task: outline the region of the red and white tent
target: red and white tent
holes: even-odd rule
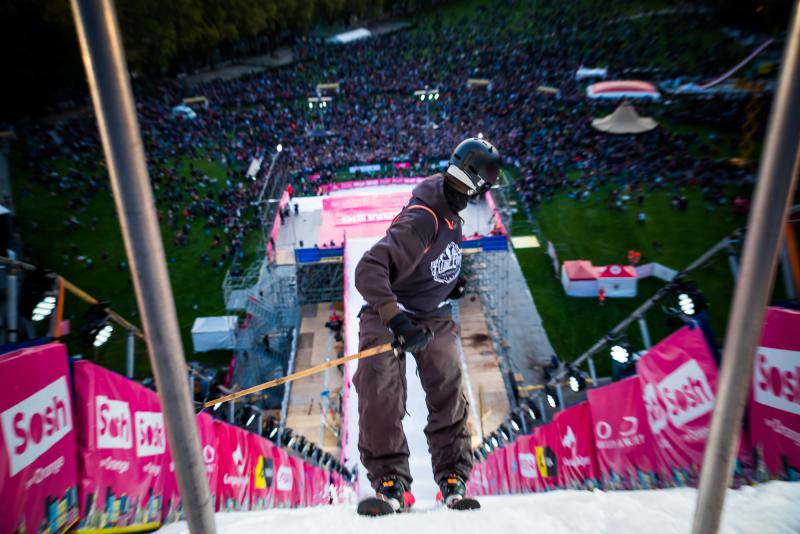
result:
[[[638,80],[622,80],[618,81],[606,81],[600,82],[590,85],[587,89],[587,97],[594,99],[643,99],[656,100],[660,99],[660,94],[657,88],[651,83]]]
[[[628,297],[634,297],[637,293],[637,271],[633,266],[613,265],[595,267],[590,261],[583,260],[563,261],[561,272],[561,282],[567,295],[574,297],[598,297],[601,288],[605,289],[605,297],[611,298]]]
[[[595,268],[597,276],[598,290],[603,287],[606,297],[635,297],[637,293],[637,273],[635,268],[631,266],[615,265],[607,265],[609,266]]]
[[[598,279],[596,270],[590,261],[582,260],[564,261],[561,271],[561,278],[562,284],[568,296],[581,297],[596,297],[598,293]]]

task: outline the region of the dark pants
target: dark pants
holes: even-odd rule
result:
[[[449,317],[428,320],[424,322],[435,334],[425,350],[415,355],[428,410],[428,420],[424,430],[432,459],[433,473],[437,482],[454,472],[466,480],[472,468],[471,438],[467,430],[468,404],[463,389],[457,326]],[[359,448],[362,462],[366,469],[369,481],[375,488],[383,476],[394,475],[402,479],[410,486],[412,479],[408,463],[409,451],[402,425],[407,393],[405,358],[398,358],[392,352],[360,361],[353,379],[358,395],[359,421]],[[372,309],[365,308],[360,318],[359,351],[394,340],[391,333]]]

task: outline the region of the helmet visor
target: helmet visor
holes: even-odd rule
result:
[[[484,183],[481,187],[479,192],[482,193],[487,191],[496,184],[499,172],[499,166],[495,163],[489,163],[481,169],[479,176],[483,179]]]

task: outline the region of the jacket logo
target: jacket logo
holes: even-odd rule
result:
[[[439,283],[446,284],[453,282],[458,276],[460,272],[462,253],[460,246],[454,242],[450,242],[437,259],[431,262],[431,272],[434,280]]]

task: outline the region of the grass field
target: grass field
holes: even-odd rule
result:
[[[140,326],[130,273],[119,265],[126,257],[119,224],[112,198],[107,192],[96,192],[84,214],[76,214],[83,226],[75,232],[68,232],[63,222],[71,213],[66,205],[80,193],[54,193],[26,179],[26,172],[12,163],[12,173],[16,205],[26,255],[37,264],[62,275],[99,300],[108,300],[114,310],[135,324]],[[190,332],[194,317],[225,314],[221,287],[228,265],[220,271],[200,262],[200,257],[210,249],[214,232],[222,235],[221,227],[202,230],[202,221],[195,221],[184,248],[173,245],[174,230],[162,224],[162,236],[187,360],[197,360],[213,364],[225,364],[230,358],[230,352],[215,352],[193,355]],[[124,371],[125,337],[119,327],[109,342],[94,354],[94,349],[80,345],[75,335],[87,306],[75,297],[68,297],[64,317],[71,320],[73,333],[65,338],[72,354],[82,353],[86,357],[95,357],[105,366],[118,371]],[[223,183],[225,178],[225,168],[222,164],[194,159],[194,167]],[[136,375],[141,377],[150,374],[144,343],[136,342]],[[251,232],[245,243],[245,264],[255,258],[259,235]],[[95,265],[90,269],[77,259],[78,255],[91,257]],[[189,177],[188,160],[183,162],[181,172],[184,177]],[[97,218],[94,231],[89,227],[92,216]],[[69,167],[69,162],[58,162],[62,171]],[[157,208],[165,213],[168,207],[160,204]],[[73,253],[73,244],[77,249],[77,254]]]
[[[681,191],[690,199],[687,212],[674,211],[670,204],[673,191],[658,191],[647,197],[642,207],[647,215],[647,223],[641,227],[635,221],[637,210],[633,205],[626,211],[610,211],[605,207],[603,191],[595,192],[588,200],[580,202],[561,194],[552,201],[536,208],[534,214],[544,236],[554,244],[560,261],[579,259],[590,260],[596,265],[615,263],[627,264],[627,253],[631,248],[642,253],[641,263],[658,262],[677,270],[683,269],[706,250],[734,230],[745,225],[745,218],[734,215],[732,206],[712,206],[704,202],[698,188]],[[518,250],[517,254],[553,346],[562,359],[571,360],[580,355],[656,291],[664,283],[651,277],[639,283],[639,296],[631,299],[608,299],[602,307],[596,298],[568,298],[543,248]],[[733,287],[733,279],[725,256],[720,254],[702,268],[691,274],[690,278],[695,281],[708,299],[711,324],[718,336],[723,336]],[[654,307],[646,316],[653,343],[673,331],[660,307]],[[634,325],[628,330],[628,337],[637,349],[642,347],[638,326]],[[530,229],[520,220],[513,233],[523,234]],[[608,359],[598,358],[598,368],[608,370]],[[654,247],[654,240],[661,242],[661,249]]]

